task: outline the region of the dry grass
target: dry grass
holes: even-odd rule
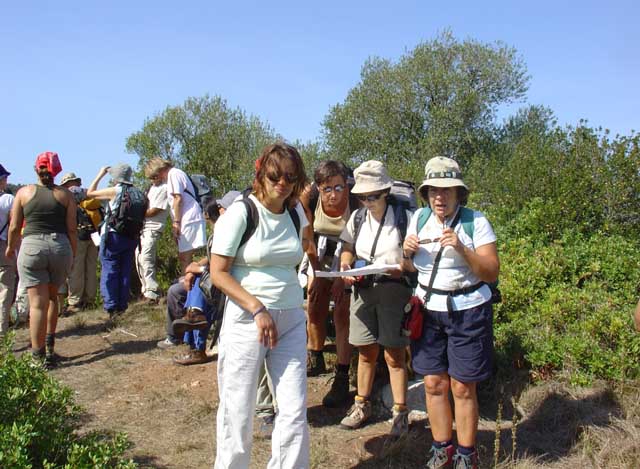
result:
[[[110,329],[105,328],[106,313],[89,312],[61,319],[58,350],[66,359],[53,375],[77,391],[78,401],[88,410],[84,420],[86,432],[96,428],[127,432],[134,445],[129,454],[144,468],[210,468],[215,454],[215,416],[217,405],[216,362],[186,368],[172,365],[171,357],[183,349],[158,350],[155,342],[164,337],[164,307],[133,306]],[[558,382],[534,386],[514,380],[509,386],[483,386],[481,398],[481,425],[478,435],[478,447],[483,468],[515,469],[606,468],[640,468],[640,391],[637,383],[625,383],[614,386],[601,382],[588,389],[574,388]],[[311,468],[389,469],[394,468],[423,468],[432,442],[427,419],[412,421],[408,439],[394,443],[387,436],[390,426],[385,413],[377,408],[372,423],[357,431],[341,430],[338,424],[347,409],[325,409],[319,403],[330,386],[328,375],[309,380],[309,416],[311,439]],[[265,467],[271,451],[269,440],[253,439],[252,467]],[[27,329],[18,329],[17,349],[24,350],[28,341]],[[329,367],[336,361],[330,354],[326,359]],[[504,404],[498,417],[498,401]],[[517,396],[517,402],[511,400],[511,395]]]

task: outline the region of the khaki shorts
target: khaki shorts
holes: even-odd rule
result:
[[[178,252],[187,252],[205,246],[207,241],[206,236],[206,226],[204,220],[200,222],[191,223],[181,227],[181,234],[178,243]]]
[[[402,320],[404,312],[404,307],[408,302],[412,292],[408,286],[398,282],[385,282],[376,284],[368,288],[355,288],[351,298],[349,342],[355,346],[371,345],[376,343],[389,348],[399,348],[409,345],[409,338],[402,334]]]
[[[18,271],[21,283],[26,288],[47,284],[51,284],[58,287],[65,282],[71,270],[73,259],[70,242],[66,234],[57,233],[49,234],[35,234],[29,235],[23,239],[18,256]]]

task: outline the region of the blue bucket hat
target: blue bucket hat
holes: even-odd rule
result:
[[[2,164],[0,164],[0,178],[3,178],[9,176],[11,173],[6,170]]]

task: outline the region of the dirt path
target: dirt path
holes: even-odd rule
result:
[[[164,337],[164,313],[161,307],[133,305],[114,328],[106,330],[106,314],[96,311],[82,313],[59,320],[56,351],[65,358],[51,374],[75,390],[78,402],[86,409],[85,429],[103,429],[126,432],[133,445],[128,454],[144,468],[212,468],[215,451],[215,417],[217,406],[216,361],[203,365],[180,367],[172,363],[172,356],[182,350],[160,350],[155,343]],[[412,421],[409,438],[403,444],[393,444],[385,437],[390,427],[386,414],[378,415],[373,423],[358,431],[341,430],[338,424],[347,409],[326,409],[319,404],[330,385],[328,375],[309,379],[309,401],[308,416],[311,429],[311,464],[313,468],[422,468],[432,440],[424,416]],[[482,421],[479,433],[479,448],[484,467],[492,467],[495,436],[495,422],[490,418]],[[270,440],[255,438],[251,467],[260,468],[266,467],[270,452]],[[16,338],[16,351],[26,351],[29,342],[27,329],[19,329]],[[502,431],[501,447],[507,451],[511,441],[510,430]],[[565,466],[558,456],[553,467]],[[549,452],[546,447],[539,450]]]

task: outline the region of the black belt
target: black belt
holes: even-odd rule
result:
[[[453,313],[453,303],[452,298],[456,296],[468,294],[476,291],[486,284],[486,283],[482,281],[478,283],[467,287],[453,290],[442,290],[434,288],[429,289],[429,287],[419,283],[420,287],[426,291],[424,299],[425,307],[429,297],[431,293],[447,296],[447,309],[449,313]]]

